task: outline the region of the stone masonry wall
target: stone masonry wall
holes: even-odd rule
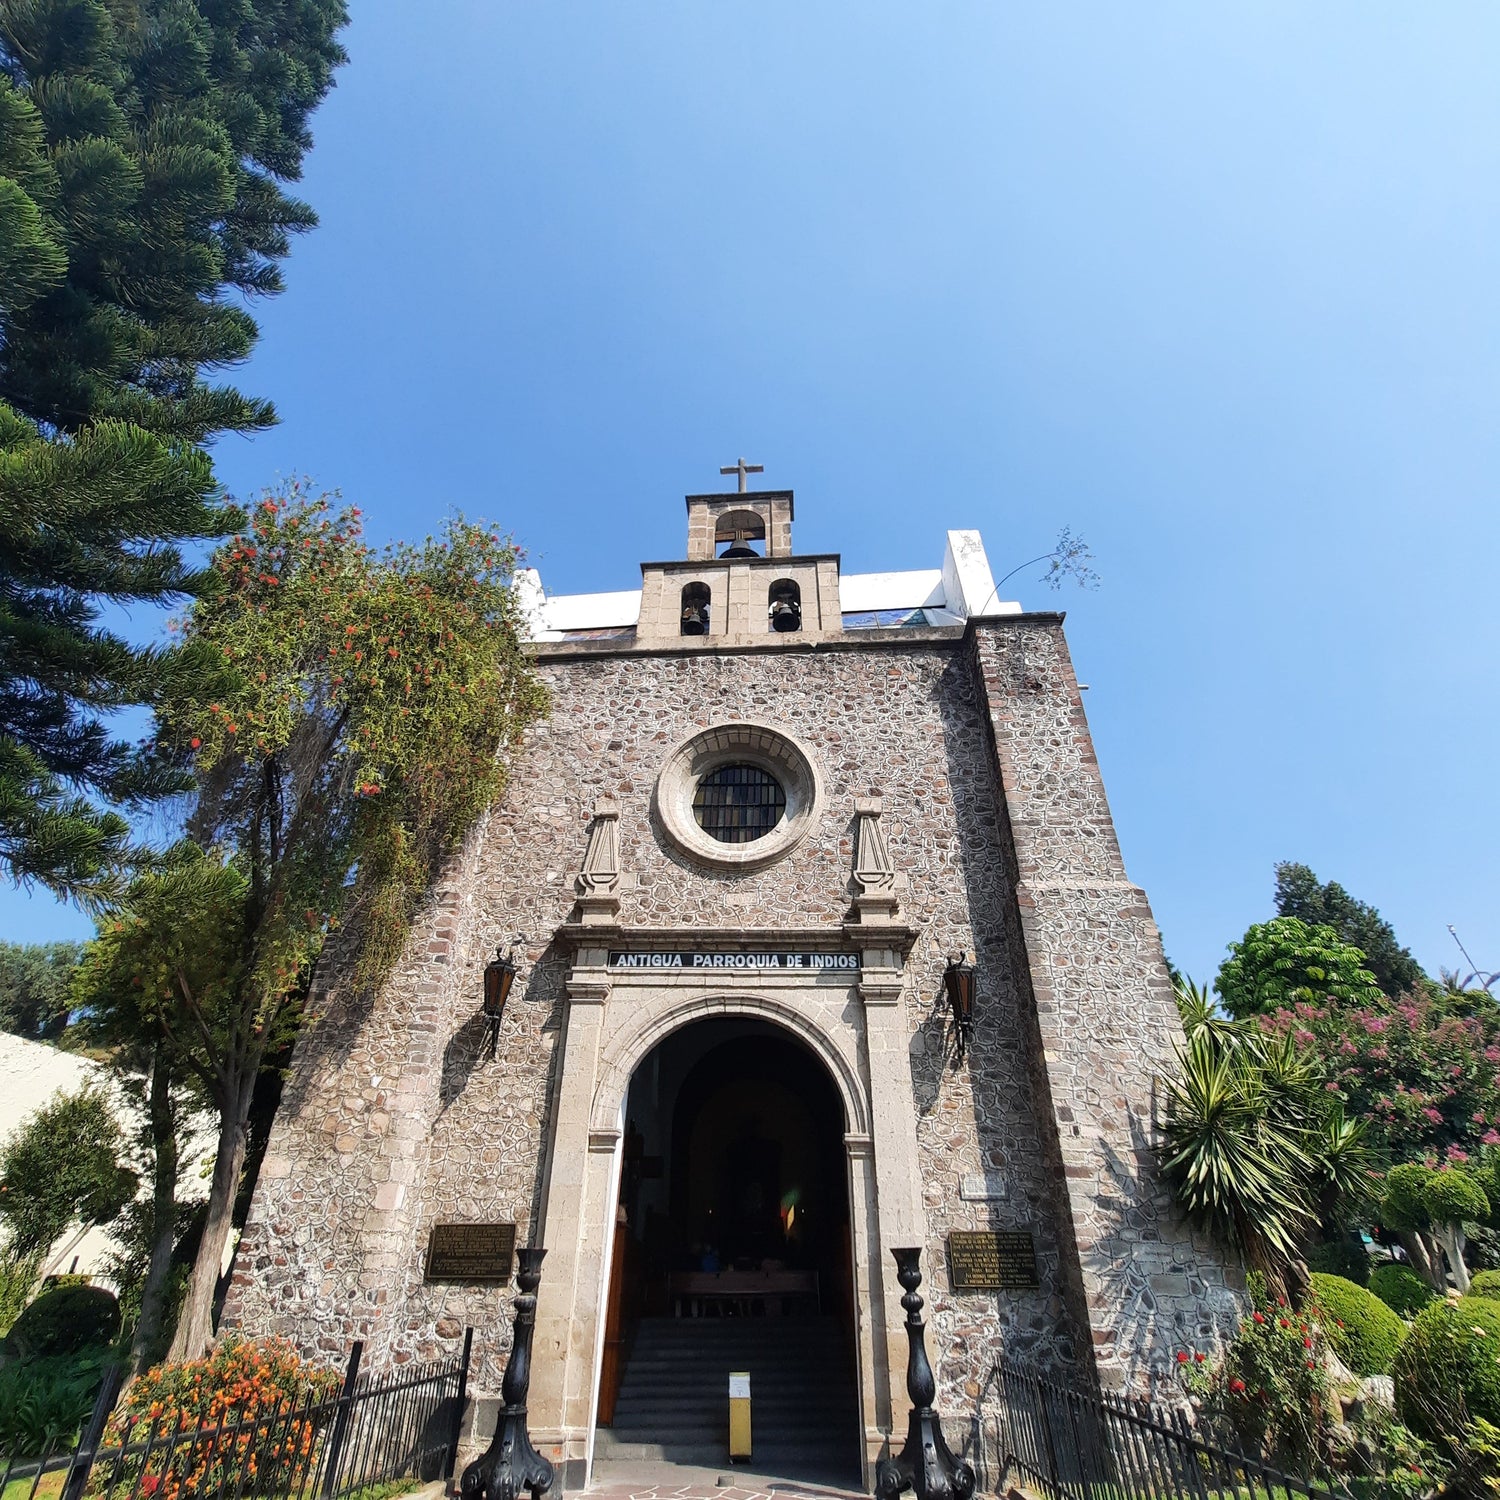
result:
[[[1237,1315],[1244,1269],[1209,1238],[1186,1225],[1159,1175],[1156,1152],[1157,1077],[1171,1068],[1181,1034],[1159,937],[1145,894],[1126,875],[1059,617],[1034,616],[975,628],[970,657],[985,686],[1004,807],[1002,836],[1015,895],[1011,944],[1030,980],[1023,1006],[1034,1036],[1028,1049],[1051,1175],[1059,1190],[1066,1259],[1075,1276],[1067,1290],[1076,1317],[1087,1325],[1098,1376],[1106,1386],[1150,1385],[1170,1370],[1176,1349],[1213,1346]]]
[[[945,1410],[966,1414],[1000,1350],[1047,1363],[1077,1364],[1092,1337],[1100,1367],[1120,1368],[1163,1347],[1163,1320],[1200,1338],[1218,1312],[1224,1277],[1190,1268],[1212,1257],[1171,1222],[1144,1156],[1152,1062],[1169,1054],[1173,1021],[1145,899],[1124,881],[1082,721],[1059,632],[1014,621],[981,630],[976,649],[957,639],[856,641],[811,652],[543,655],[538,667],[554,694],[553,714],[527,735],[503,802],[475,834],[414,930],[401,966],[377,997],[351,996],[332,981],[296,1051],[236,1265],[225,1322],[337,1356],[363,1336],[374,1364],[448,1355],[473,1323],[480,1390],[497,1389],[509,1338],[509,1290],[425,1285],[421,1274],[429,1226],[444,1219],[514,1219],[523,1244],[540,1206],[567,954],[551,937],[569,917],[593,802],[604,794],[620,799],[621,925],[715,931],[836,926],[849,911],[854,796],[880,791],[905,921],[921,931],[907,965],[911,1065],[926,1222],[930,1344]],[[743,717],[785,727],[820,761],[826,794],[820,821],[786,858],[756,873],[708,873],[681,858],[653,824],[651,786],[668,752],[700,727]],[[1043,1282],[1039,1293],[954,1294],[948,1286],[942,1239],[951,1228],[1033,1228]],[[524,933],[524,960],[493,1062],[481,1060],[480,975],[496,944]],[[939,984],[945,954],[973,950],[979,972],[975,1037],[966,1062],[956,1068]],[[1083,1272],[1064,1266],[1077,1242]]]

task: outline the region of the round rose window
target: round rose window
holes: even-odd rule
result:
[[[786,804],[785,790],[776,778],[760,766],[740,763],[723,765],[703,776],[697,785],[693,800],[693,813],[699,827],[723,843],[749,843],[770,833],[782,819]]]

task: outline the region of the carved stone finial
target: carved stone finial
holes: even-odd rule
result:
[[[596,801],[588,842],[580,872],[575,881],[582,921],[585,925],[613,923],[618,916],[620,883],[618,825],[620,810],[618,800],[609,796],[602,796]]]
[[[879,795],[855,798],[856,824],[854,862],[855,908],[858,922],[875,924],[890,923],[896,919],[898,907],[895,873],[882,824],[883,800]]]

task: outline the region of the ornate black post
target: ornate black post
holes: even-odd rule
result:
[[[482,1456],[464,1470],[459,1491],[465,1500],[518,1500],[525,1491],[535,1500],[553,1488],[555,1480],[554,1466],[534,1449],[527,1430],[527,1396],[529,1388],[531,1347],[534,1330],[540,1269],[545,1249],[528,1247],[517,1252],[519,1264],[513,1345],[502,1385],[503,1405],[490,1446]]]
[[[876,1471],[875,1495],[881,1500],[893,1500],[910,1488],[918,1500],[971,1500],[977,1480],[970,1464],[955,1460],[944,1441],[938,1416],[933,1408],[937,1385],[925,1349],[925,1329],[920,1313],[924,1302],[915,1289],[921,1284],[920,1248],[900,1248],[892,1250],[898,1266],[897,1278],[904,1290],[902,1305],[907,1315],[905,1326],[909,1343],[907,1389],[912,1405],[905,1447],[897,1457],[880,1461]]]

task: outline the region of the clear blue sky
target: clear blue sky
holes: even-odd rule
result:
[[[286,295],[261,309],[263,342],[240,383],[280,406],[280,429],[218,450],[219,473],[237,494],[303,472],[365,508],[377,536],[422,534],[451,506],[499,520],[524,539],[554,592],[634,587],[637,560],[680,554],[684,493],[719,487],[717,466],[744,454],[798,496],[798,547],[842,552],[846,571],[937,565],[946,527],[982,528],[997,576],[1073,525],[1092,545],[1104,586],[1060,598],[1019,578],[1013,594],[1038,609],[1062,603],[1130,872],[1149,891],[1171,955],[1192,974],[1211,977],[1227,942],[1270,911],[1272,862],[1297,857],[1376,904],[1429,969],[1459,960],[1444,925],[1453,921],[1482,967],[1500,967],[1495,785],[1500,344],[1500,14],[1492,4],[914,4],[358,3],[346,67],[320,115],[304,188],[323,224],[294,248]],[[0,924],[16,940],[87,932],[77,913],[5,892]]]

